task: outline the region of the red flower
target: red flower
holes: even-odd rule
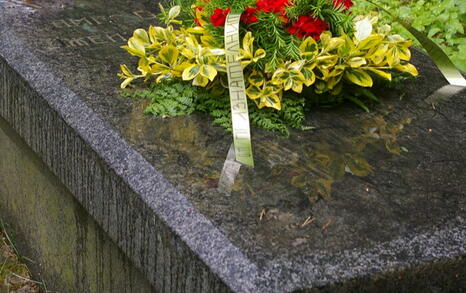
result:
[[[353,2],[350,0],[333,0],[334,6],[336,7],[340,7],[344,6],[345,8],[345,10],[347,10],[351,7],[353,6]]]
[[[294,22],[292,26],[288,28],[288,33],[295,35],[300,38],[311,36],[316,40],[320,40],[320,34],[324,31],[328,29],[328,24],[324,21],[320,19],[309,16],[300,16],[297,21]]]
[[[229,13],[231,9],[230,8],[226,9],[223,9],[217,8],[214,10],[214,14],[212,15],[210,19],[213,25],[217,27],[220,26],[224,26],[226,21],[226,18]]]
[[[283,12],[285,8],[289,5],[289,0],[260,0],[256,2],[257,9],[266,12],[278,13]]]
[[[247,24],[258,22],[258,18],[255,15],[255,14],[257,10],[256,8],[247,7],[245,11],[241,16],[241,21]]]

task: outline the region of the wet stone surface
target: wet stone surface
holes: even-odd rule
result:
[[[420,53],[415,53],[413,62],[420,70],[420,78],[405,81],[398,89],[377,89],[381,103],[371,105],[372,112],[366,113],[351,104],[331,109],[314,109],[309,115],[307,123],[317,128],[310,131],[293,131],[289,138],[255,128],[252,132],[256,168],[252,170],[242,168],[228,195],[218,189],[218,182],[232,139],[231,135],[211,125],[209,118],[200,114],[169,119],[143,115],[144,103],[120,97],[119,81],[116,75],[120,63],[135,63],[121,48],[134,29],[150,25],[156,12],[154,1],[76,1],[34,2],[42,8],[21,6],[0,0],[5,15],[15,16],[9,29],[61,79],[63,84],[75,93],[151,164],[238,248],[263,271],[277,270],[288,276],[295,269],[297,275],[315,272],[307,263],[321,262],[314,259],[328,258],[332,264],[332,255],[342,255],[351,251],[371,251],[376,255],[378,249],[395,241],[413,241],[420,235],[433,235],[439,231],[458,228],[460,236],[465,235],[466,189],[466,91],[458,91],[443,101],[425,102],[426,97],[447,84],[428,58]],[[405,252],[388,251],[402,266],[419,261],[431,261],[438,258],[422,250],[413,252],[408,244]],[[452,250],[449,257],[464,255],[466,249],[462,237],[451,240]],[[383,271],[394,266],[387,260],[386,266],[376,270]],[[350,267],[358,265],[350,262],[342,265]],[[293,289],[301,285],[286,285]]]

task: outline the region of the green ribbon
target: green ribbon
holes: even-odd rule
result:
[[[228,14],[225,25],[225,31],[224,35],[225,45],[226,63],[229,87],[230,98],[232,119],[232,126],[234,142],[235,160],[247,166],[254,167],[250,130],[248,107],[245,84],[243,72],[240,59],[240,47],[239,24],[242,13],[233,12]]]
[[[400,18],[395,16],[388,11],[380,5],[369,0],[366,0],[370,3],[376,6],[385,12],[412,34],[423,47],[434,62],[443,75],[451,85],[466,87],[466,80],[461,73],[441,48],[424,34],[413,27],[406,21]]]

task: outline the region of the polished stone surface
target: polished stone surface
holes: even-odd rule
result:
[[[119,0],[111,2],[78,0],[74,1],[33,2],[43,8],[18,5],[8,1],[0,1],[0,54],[63,119],[130,187],[165,224],[232,290],[238,292],[279,292],[326,286],[347,280],[443,259],[453,259],[465,255],[466,164],[466,91],[455,90],[447,99],[424,101],[434,92],[447,84],[429,59],[420,53],[415,54],[414,61],[421,73],[420,78],[405,81],[401,89],[379,89],[380,103],[371,105],[372,113],[366,113],[350,104],[331,109],[313,109],[306,123],[317,128],[311,131],[293,131],[289,138],[258,129],[252,129],[256,169],[241,169],[229,195],[218,189],[218,181],[232,140],[231,135],[210,124],[209,118],[203,115],[165,119],[143,115],[144,103],[120,97],[116,74],[120,63],[135,62],[119,47],[135,28],[148,26],[155,11],[155,2]],[[139,261],[141,269],[150,271],[150,263]],[[8,111],[0,111],[1,116],[9,116]],[[125,247],[126,240],[117,239]],[[21,128],[21,118],[15,124]]]

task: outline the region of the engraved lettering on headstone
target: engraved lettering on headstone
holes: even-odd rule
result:
[[[57,28],[70,27],[72,27],[72,24],[68,23],[66,20],[62,19],[58,20],[56,20],[52,22],[52,25]]]
[[[46,44],[47,49],[52,50],[59,49],[64,47],[64,45],[62,41],[58,39],[47,39],[47,46]]]
[[[144,10],[140,10],[138,11],[134,11],[132,12],[133,14],[141,19],[145,20],[150,19],[155,19],[156,17],[156,15],[148,11]]]
[[[93,20],[95,24],[100,25],[106,22],[107,21],[107,17],[105,16],[93,16],[89,18]]]
[[[78,37],[80,38],[73,38],[69,39],[65,38],[63,40],[67,48],[68,47],[76,47],[89,46],[89,44],[86,38],[82,37]]]
[[[84,17],[80,19],[69,19],[69,22],[73,24],[75,26],[79,26],[85,23],[91,25],[95,24],[88,19],[89,18]]]
[[[99,35],[95,35],[91,36],[88,36],[86,37],[91,43],[96,45],[108,43],[108,41],[102,40],[101,36]]]
[[[113,34],[106,34],[107,39],[109,39],[112,43],[116,43],[121,41],[126,42],[127,40],[127,38],[123,37],[120,33],[117,33]]]

